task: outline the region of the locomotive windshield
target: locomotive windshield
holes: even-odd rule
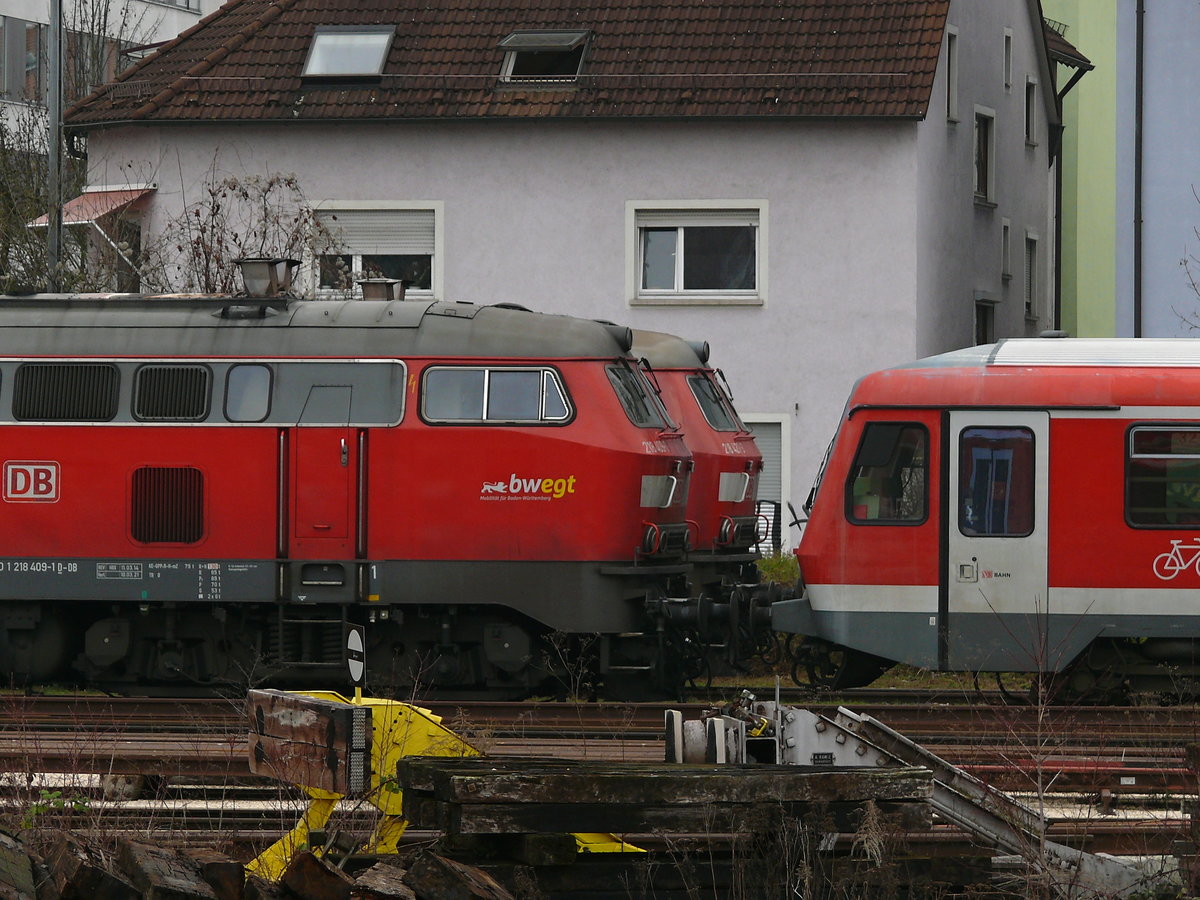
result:
[[[627,365],[621,366],[614,365],[607,368],[607,374],[622,405],[631,421],[639,427],[667,427],[665,415],[656,399],[652,396],[643,377],[635,370]]]
[[[724,393],[706,374],[696,374],[688,377],[688,383],[706,419],[714,430],[728,432],[745,430]]]

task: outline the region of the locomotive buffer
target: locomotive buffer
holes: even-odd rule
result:
[[[1123,897],[1153,888],[1154,877],[1116,858],[1085,852],[1045,839],[1047,823],[1035,810],[992,788],[875,719],[840,707],[833,718],[773,701],[759,702],[747,691],[740,700],[723,708],[722,714],[685,722],[679,710],[665,711],[666,759],[678,763],[757,763],[851,767],[918,766],[933,773],[933,794],[929,802],[939,815],[992,846],[1021,857],[1065,896]]]

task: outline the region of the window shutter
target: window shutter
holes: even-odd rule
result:
[[[432,255],[434,251],[435,212],[431,209],[408,210],[318,210],[318,219],[328,229],[345,252],[370,255]]]
[[[766,517],[771,524],[770,528],[761,546],[764,551],[768,551],[776,544],[774,504],[782,504],[782,425],[776,421],[763,423],[745,423],[754,435],[756,443],[763,457],[764,467],[758,478],[757,490],[758,512]],[[781,509],[781,522],[783,513]]]
[[[754,209],[654,209],[652,210],[638,210],[636,214],[636,227],[723,226],[757,226],[759,222],[759,211]]]

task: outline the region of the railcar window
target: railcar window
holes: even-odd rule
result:
[[[1145,527],[1200,528],[1200,428],[1139,427],[1131,430],[1126,475],[1126,517],[1131,525]]]
[[[428,421],[447,422],[529,423],[563,421],[570,416],[570,408],[557,374],[549,369],[485,368],[442,367],[431,369],[425,374],[422,407],[424,416]]]
[[[1030,429],[1022,427],[978,427],[963,429],[959,442],[959,493],[958,502],[960,531],[967,536],[1002,537],[1020,537],[1032,533],[1034,518],[1034,436]]]
[[[197,543],[204,534],[203,507],[204,479],[201,471],[193,467],[142,467],[134,470],[131,497],[131,533],[134,540],[143,543]]]
[[[645,381],[632,369],[626,366],[608,366],[607,374],[625,411],[632,422],[639,427],[666,427],[665,419],[659,411],[647,388]]]
[[[928,432],[924,426],[911,423],[875,422],[867,424],[846,485],[846,514],[850,521],[862,524],[916,524],[924,521],[927,513]]]
[[[739,431],[741,427],[724,394],[710,378],[703,375],[693,375],[688,377],[688,383],[705,417],[715,431]]]
[[[117,367],[111,364],[45,363],[27,363],[17,369],[14,385],[13,414],[16,420],[49,421],[111,421],[117,414],[119,375]]]
[[[225,405],[225,415],[228,420],[234,422],[260,422],[266,418],[270,410],[271,388],[271,372],[267,366],[254,364],[231,366],[227,377]]]
[[[148,365],[138,369],[135,377],[134,400],[134,416],[140,420],[157,421],[200,421],[207,417],[210,394],[210,370],[204,366],[168,365]]]

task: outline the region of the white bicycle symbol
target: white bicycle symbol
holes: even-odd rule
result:
[[[1181,547],[1182,540],[1171,540],[1171,550],[1164,552],[1155,558],[1152,565],[1155,575],[1162,580],[1171,580],[1187,568],[1195,568],[1200,575],[1200,539],[1193,539],[1197,542]],[[1185,559],[1183,551],[1187,551],[1190,555]]]

